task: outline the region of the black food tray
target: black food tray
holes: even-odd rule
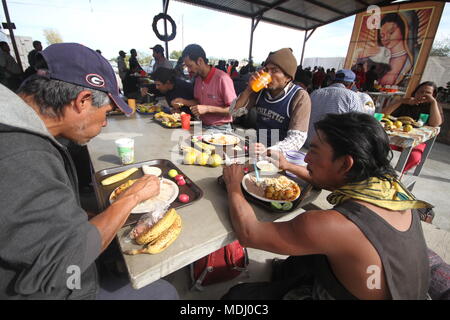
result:
[[[254,197],[250,194],[241,186],[244,196],[248,201],[257,205],[261,207],[270,212],[277,213],[283,213],[285,214],[293,211],[300,207],[300,208],[312,202],[317,198],[321,191],[315,188],[310,184],[298,178],[287,175],[285,172],[281,172],[280,174],[284,175],[295,182],[299,185],[301,189],[301,194],[296,200],[292,201],[293,207],[289,210],[275,209],[270,202],[265,201],[258,199]],[[225,183],[221,175],[218,179],[218,183],[226,189]],[[249,171],[248,172],[254,171],[253,167],[248,167]],[[273,201],[276,202],[276,200]]]
[[[175,182],[176,181],[168,176],[168,171],[174,169],[185,177],[186,184],[182,186],[178,186],[179,190],[179,195],[183,193],[188,195],[191,200],[187,203],[183,203],[178,200],[178,195],[176,200],[170,205],[170,208],[178,209],[189,205],[203,197],[203,191],[187,176],[176,166],[171,161],[164,159],[157,159],[135,163],[128,165],[104,169],[96,173],[94,177],[95,179],[95,183],[94,188],[99,206],[102,211],[106,209],[110,205],[109,198],[114,189],[115,189],[123,183],[130,179],[136,179],[141,177],[144,175],[141,169],[137,171],[127,178],[116,183],[106,186],[101,185],[101,181],[110,176],[128,169],[145,165],[159,167],[162,171],[161,177],[171,180]],[[134,224],[138,221],[142,214],[131,214],[123,226]]]

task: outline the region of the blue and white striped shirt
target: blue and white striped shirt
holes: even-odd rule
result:
[[[309,144],[315,134],[314,123],[324,118],[326,114],[330,113],[335,114],[339,114],[351,112],[364,112],[364,111],[361,99],[358,94],[347,88],[341,83],[335,83],[327,87],[313,91],[310,96],[311,100],[311,112],[307,140],[305,145],[309,146]]]

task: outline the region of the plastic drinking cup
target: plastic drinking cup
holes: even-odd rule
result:
[[[136,109],[136,99],[128,99],[128,104],[133,110],[134,113]]]
[[[128,138],[123,138],[115,140],[115,143],[117,147],[118,154],[121,160],[122,164],[130,164],[134,162],[134,139]]]
[[[186,113],[181,115],[181,119],[182,129],[186,130],[190,130],[190,123],[191,115]]]
[[[383,113],[375,113],[374,116],[377,121],[381,121],[384,115]]]
[[[419,120],[421,120],[425,126],[426,123],[427,124],[429,118],[429,114],[425,114],[421,113],[419,116]]]
[[[252,89],[254,92],[258,92],[268,85],[272,80],[271,75],[267,72],[262,72],[256,79],[252,80],[251,84],[250,84]]]

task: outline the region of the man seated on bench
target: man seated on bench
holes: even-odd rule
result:
[[[240,186],[244,173],[242,166],[234,165],[224,168],[224,179],[226,183],[232,224],[240,242],[244,246],[291,256],[278,266],[271,282],[241,284],[231,289],[223,299],[271,299],[294,298],[325,299],[426,299],[429,286],[429,268],[427,250],[419,217],[414,209],[433,206],[425,202],[418,200],[397,180],[395,171],[389,163],[392,156],[387,135],[381,126],[373,117],[366,114],[352,112],[344,114],[330,114],[315,124],[316,133],[305,160],[307,168],[290,164],[278,153],[279,168],[295,173],[318,187],[332,191],[327,200],[334,205],[333,209],[306,211],[288,222],[259,222],[252,208],[244,197]]]

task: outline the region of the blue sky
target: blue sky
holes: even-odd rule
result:
[[[151,54],[149,47],[162,42],[157,39],[152,30],[153,17],[162,11],[162,0],[157,0],[7,0],[11,19],[16,25],[15,35],[29,36],[36,40],[41,40],[46,47],[43,30],[47,28],[58,30],[65,42],[78,42],[95,49],[100,49],[106,58],[117,57],[119,49],[128,52],[132,48]],[[199,43],[210,57],[241,59],[248,57],[251,21],[247,19],[170,0],[168,12],[177,24],[177,37],[169,43],[169,51],[180,50],[189,43]],[[344,57],[347,52],[354,21],[353,16],[334,23],[318,28],[307,43],[304,57]],[[255,62],[262,62],[269,52],[284,47],[291,47],[298,60],[300,59],[304,33],[295,30],[261,22],[256,29],[254,36],[253,53]],[[450,38],[450,4],[446,3],[436,39]],[[1,10],[0,18],[5,21],[3,10]]]

